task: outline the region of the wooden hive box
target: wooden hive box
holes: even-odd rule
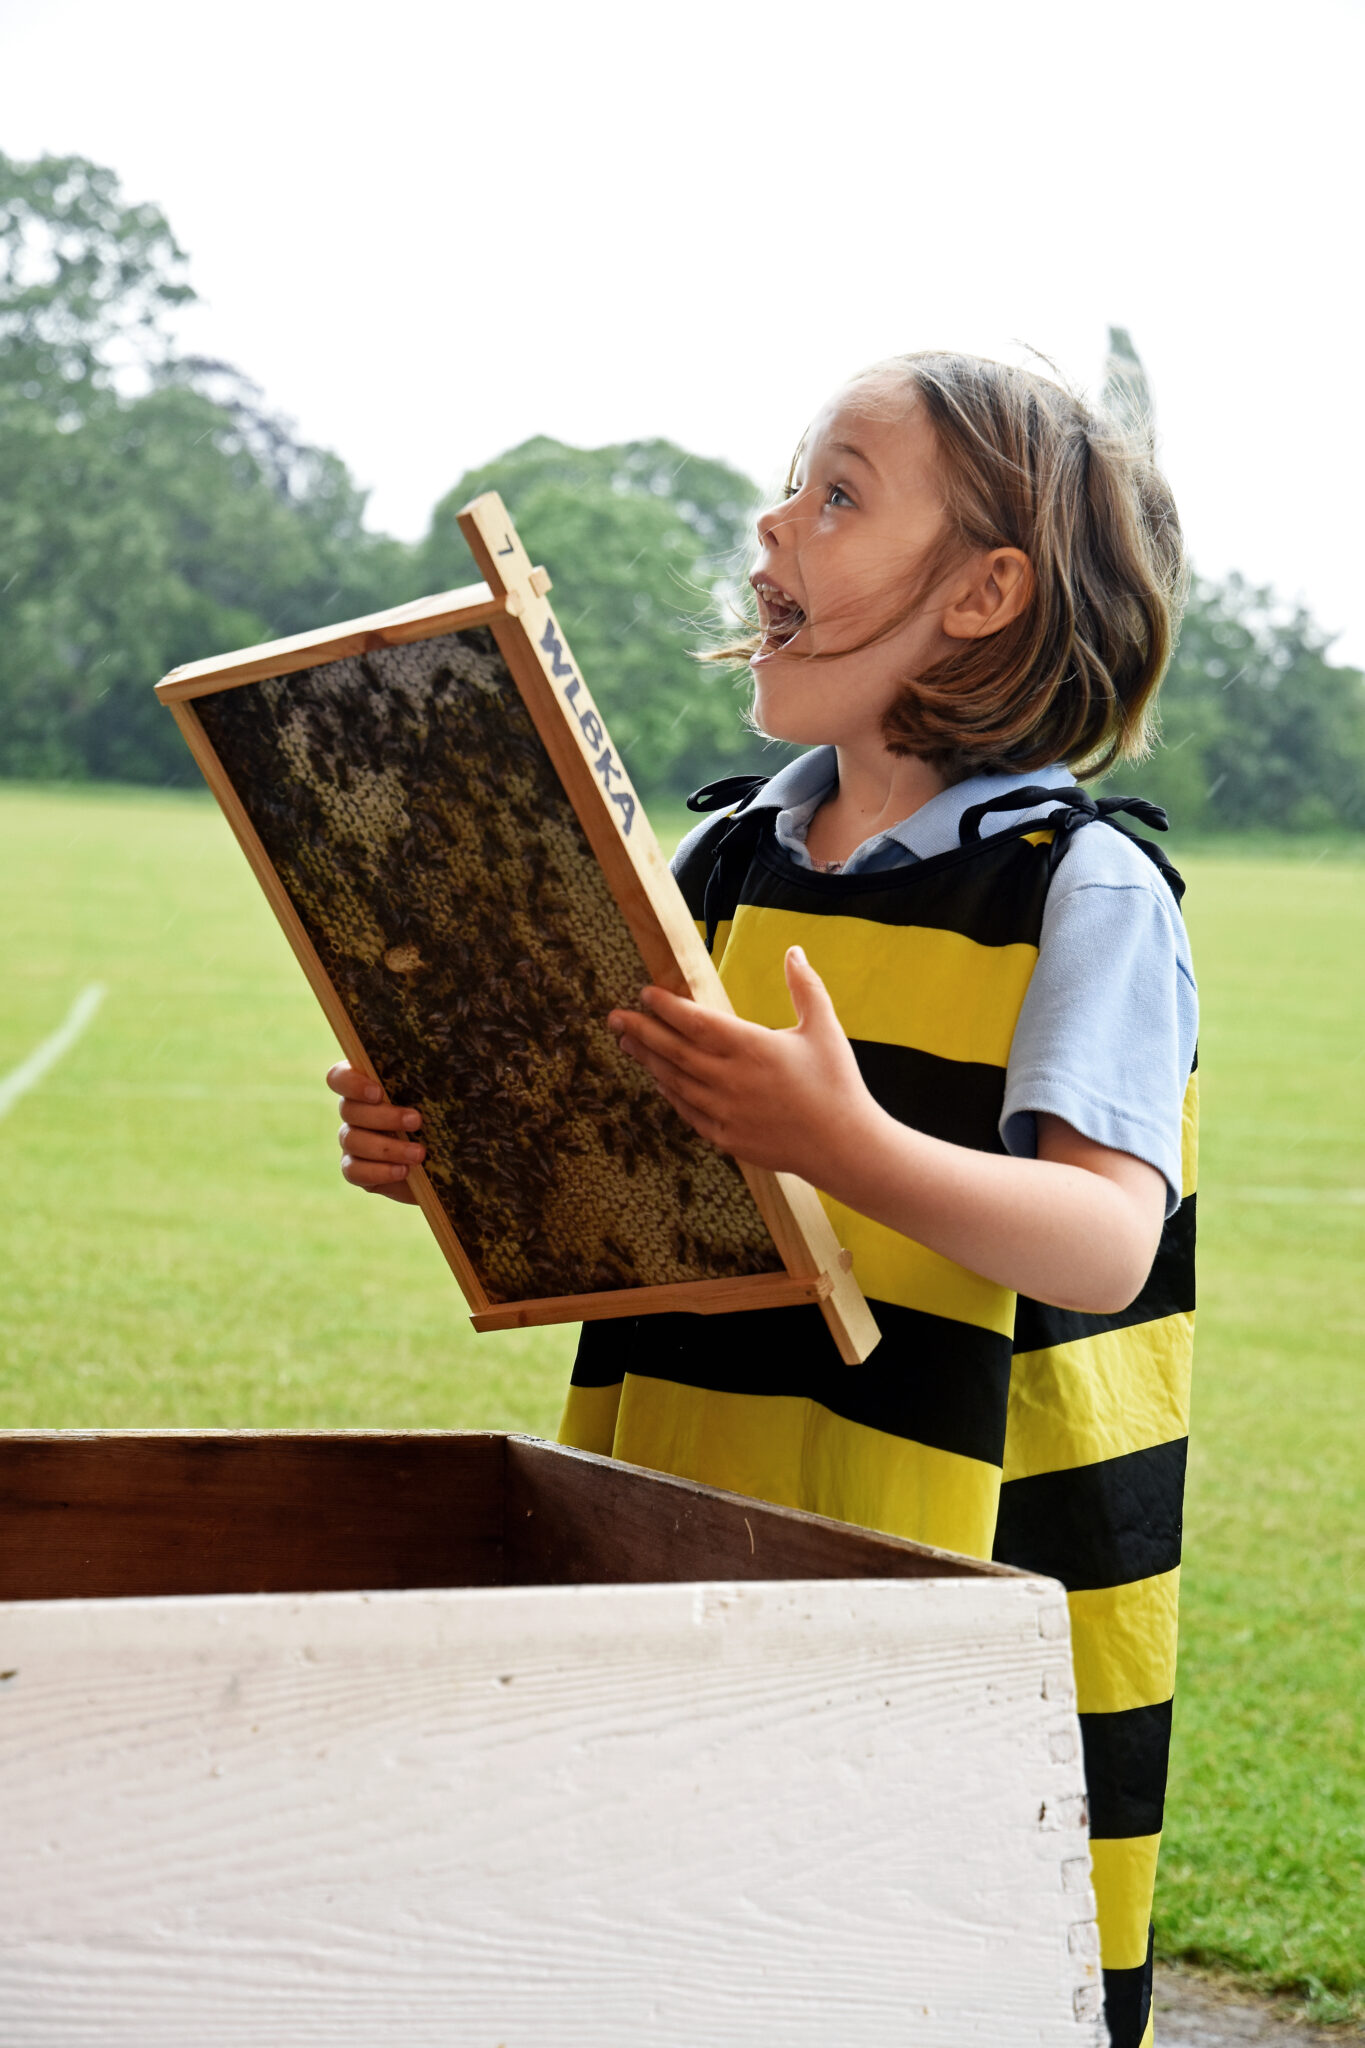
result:
[[[867,2048],[1102,2044],[1100,1983],[1065,1596],[1056,1584],[512,1435],[8,1434],[0,1438],[0,1801],[5,1843],[0,1983],[5,2048],[386,2048]]]

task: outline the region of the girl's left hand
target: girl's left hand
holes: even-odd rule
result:
[[[825,986],[798,946],[786,952],[785,975],[798,1020],[794,1027],[771,1030],[650,986],[642,992],[639,1011],[613,1011],[607,1020],[621,1047],[651,1073],[667,1100],[692,1127],[724,1151],[755,1166],[797,1173],[819,1186],[828,1185],[827,1164],[847,1141],[861,1107],[876,1112]]]

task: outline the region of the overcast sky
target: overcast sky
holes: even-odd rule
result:
[[[1360,0],[1120,5],[1062,0],[754,5],[748,0],[557,0],[557,5],[247,0],[217,10],[164,0],[0,0],[0,146],[17,156],[77,152],[117,169],[128,198],[159,203],[187,252],[203,306],[184,326],[184,345],[234,361],[310,439],[337,450],[371,493],[371,524],[411,537],[462,470],[538,432],[583,445],[661,434],[770,481],[826,392],[869,359],[928,344],[1015,355],[1027,343],[1093,388],[1110,322],[1130,327],[1155,387],[1163,452],[1199,569],[1271,582],[1340,634],[1336,655],[1365,665],[1365,604],[1360,581],[1362,149],[1365,13]]]

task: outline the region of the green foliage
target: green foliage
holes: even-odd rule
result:
[[[190,294],[171,275],[181,256],[156,209],[123,207],[113,175],[77,159],[45,159],[27,166],[0,156],[0,475],[0,774],[194,782],[198,774],[150,687],[163,671],[186,660],[335,620],[418,594],[409,550],[363,532],[363,498],[336,457],[301,445],[263,409],[254,388],[223,365],[167,359],[158,318]],[[129,369],[135,344],[139,391],[117,389],[115,366]]]
[[[1233,577],[1221,586],[1197,581],[1161,701],[1164,744],[1152,760],[1137,771],[1120,769],[1115,780],[1166,805],[1176,826],[1198,832],[1265,827],[1284,831],[1365,830],[1365,680],[1359,671],[1328,662],[1328,641],[1304,611],[1277,607],[1272,595]]]
[[[129,206],[123,201],[115,174],[80,157],[46,157],[24,165],[0,152],[0,258],[3,262],[3,286],[0,290],[0,399],[44,401],[69,421],[94,392],[106,386],[112,364],[143,361],[164,352],[161,315],[195,298],[192,288],[176,275],[185,260],[163,216],[153,205]]]
[[[563,593],[558,615],[635,780],[648,795],[678,795],[714,776],[745,768],[771,773],[775,752],[743,727],[749,680],[725,666],[696,661],[693,651],[712,641],[728,610],[739,628],[733,599],[746,566],[757,494],[749,480],[722,463],[698,458],[662,439],[584,451],[539,436],[465,476],[437,507],[422,552],[425,581],[432,589],[477,578],[455,522],[459,507],[485,489],[500,491],[534,560],[543,561]]]
[[[454,514],[481,489],[500,490],[532,551],[556,578],[559,615],[635,780],[650,799],[671,801],[710,777],[745,768],[770,772],[786,754],[745,730],[746,675],[693,658],[737,612],[758,493],[736,470],[655,439],[584,451],[538,436],[463,477],[436,509],[426,539],[414,549],[364,530],[364,501],[338,457],[302,444],[227,365],[172,357],[163,323],[193,295],[172,230],[155,206],[127,204],[112,172],[74,156],[19,163],[0,153],[0,771],[2,775],[194,782],[193,764],[149,687],[170,666],[476,580]],[[1196,587],[1163,698],[1166,744],[1153,761],[1120,781],[1166,804],[1180,829],[1365,830],[1365,686],[1358,672],[1333,665],[1312,620],[1236,580]],[[1152,394],[1129,335],[1112,329],[1104,392],[1111,409],[1135,428],[1150,431]]]

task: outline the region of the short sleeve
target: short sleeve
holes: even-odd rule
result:
[[[1055,1114],[1097,1144],[1141,1158],[1162,1173],[1168,1185],[1167,1215],[1179,1205],[1181,1188],[1181,1111],[1197,1039],[1197,996],[1185,929],[1173,896],[1154,865],[1123,834],[1097,822],[1076,832],[1050,887],[1042,925],[1039,958],[1021,1009],[1008,1064],[1000,1133],[1007,1150],[1017,1156],[1035,1156],[1037,1115]]]

